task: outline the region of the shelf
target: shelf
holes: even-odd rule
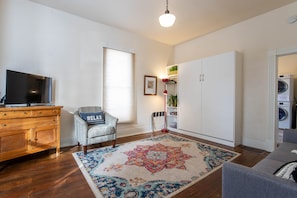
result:
[[[167,86],[169,84],[174,84],[178,83],[174,80],[168,80],[170,81],[166,82]]]
[[[173,123],[173,122],[169,124],[169,127],[172,128],[177,129],[177,122]]]
[[[178,118],[178,116],[172,115],[167,115],[167,117],[176,118]]]
[[[168,115],[173,116],[177,116],[177,112],[168,112]]]
[[[169,106],[168,104],[175,104],[176,98],[171,98],[171,102],[169,103],[168,102],[168,101],[170,98],[178,95],[177,92],[178,74],[178,66],[176,65],[166,66],[166,72],[168,80],[168,82],[166,82],[166,90],[168,91],[166,104],[167,104],[166,109],[167,111],[167,126],[172,129],[177,129],[178,121],[178,107],[176,106]]]
[[[177,118],[178,116],[178,108],[176,107],[167,107],[167,116],[173,118]]]
[[[170,106],[167,106],[167,108],[176,109],[179,107]]]
[[[178,77],[178,75],[176,74],[172,75],[168,75],[168,79],[177,79]]]

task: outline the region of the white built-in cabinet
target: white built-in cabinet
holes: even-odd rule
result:
[[[178,129],[182,132],[202,138],[231,146],[237,145],[241,143],[241,88],[242,80],[241,75],[242,71],[240,54],[234,51],[226,53],[180,64],[179,65],[179,72],[178,76],[179,80],[178,87],[179,99],[178,103],[179,107],[179,112]]]

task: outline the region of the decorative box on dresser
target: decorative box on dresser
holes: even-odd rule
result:
[[[33,106],[31,107],[6,107],[0,108],[0,162],[7,160],[42,151],[54,148],[56,148],[56,156],[58,156],[60,152],[60,115],[62,106]]]

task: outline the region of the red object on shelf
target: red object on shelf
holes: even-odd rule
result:
[[[165,83],[169,81],[169,79],[167,78],[163,78],[162,81],[163,82]]]

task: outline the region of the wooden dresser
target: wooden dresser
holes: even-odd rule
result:
[[[56,156],[58,156],[60,152],[60,115],[62,106],[34,106],[32,107],[6,107],[0,108],[0,162],[22,156],[46,150],[53,148],[56,148]]]

